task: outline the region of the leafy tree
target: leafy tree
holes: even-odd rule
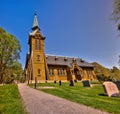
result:
[[[112,14],[113,18],[116,22],[120,20],[120,0],[113,0],[113,10]]]
[[[6,69],[4,74],[5,76],[3,78],[3,82],[6,83],[12,83],[14,81],[17,83],[18,82],[22,79],[20,78],[24,78],[22,76],[23,71],[22,66],[19,62],[15,61],[14,61],[12,65],[7,68]]]
[[[20,55],[21,48],[20,44],[16,37],[10,34],[4,30],[5,29],[0,28],[0,83],[2,83],[5,78],[5,76],[9,75],[11,71],[11,67],[14,61],[16,61],[20,58],[19,53]],[[9,73],[6,71],[9,70]]]
[[[113,0],[113,9],[112,16],[113,20],[117,23],[118,29],[120,32],[120,0]],[[120,55],[119,57],[119,61],[118,62],[120,66]]]
[[[116,67],[114,65],[112,69],[105,68],[104,66],[103,66],[95,62],[93,63],[91,64],[93,64],[95,68],[95,72],[96,76],[99,81],[107,81],[107,80],[111,81],[120,80],[120,70]]]
[[[12,69],[11,69],[8,67],[7,67],[4,72],[2,82],[4,83],[8,83],[6,84],[11,83],[14,81],[14,78],[12,74]]]
[[[120,71],[117,67],[113,66],[112,70],[111,68],[112,77],[116,80],[120,80]]]
[[[19,81],[21,79],[23,71],[22,66],[19,62],[15,61],[14,63],[13,61],[12,70],[12,75],[13,75],[15,80]]]

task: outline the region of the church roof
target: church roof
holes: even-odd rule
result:
[[[87,62],[80,58],[74,57],[58,56],[54,55],[46,55],[46,60],[48,65],[58,65],[71,67],[72,65],[72,63],[76,63],[78,66],[85,67],[95,67],[93,65]]]

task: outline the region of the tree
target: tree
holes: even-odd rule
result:
[[[112,70],[111,68],[112,77],[117,80],[120,80],[120,71],[117,67],[113,66]]]
[[[9,65],[8,69],[7,67],[4,74],[5,76],[3,78],[3,82],[6,83],[12,83],[13,81],[16,82],[16,83],[20,81],[21,81],[21,77],[22,79],[22,83],[24,81],[23,78],[22,74],[23,72],[22,66],[21,63],[17,62],[19,61],[14,61],[10,67]],[[14,80],[15,80],[16,81],[14,81]]]
[[[120,0],[113,0],[113,7],[112,18],[117,24],[119,32],[120,30]],[[118,62],[120,66],[120,55],[119,57],[119,61]]]
[[[112,19],[116,22],[118,26],[118,30],[120,30],[120,0],[113,0],[113,6]]]
[[[15,61],[14,63],[13,61],[13,64],[11,68],[12,68],[12,75],[13,75],[15,80],[20,81],[20,80],[22,77],[22,75],[23,71],[22,66],[19,62]]]
[[[113,0],[113,10],[112,14],[113,18],[116,22],[120,19],[120,0]]]
[[[103,81],[110,80],[108,81],[112,80],[110,81],[119,80],[120,82],[120,70],[116,67],[114,65],[112,69],[105,68],[104,66],[103,66],[95,62],[91,63],[94,65],[94,69],[96,76],[99,81]]]
[[[10,34],[4,30],[5,29],[0,28],[0,83],[2,83],[4,78],[4,76],[6,76],[8,72],[7,73],[8,68],[10,72],[10,67],[11,67],[14,61],[18,61],[18,60],[20,57],[21,47],[19,42],[16,37]]]

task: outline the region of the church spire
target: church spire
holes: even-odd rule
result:
[[[39,27],[37,17],[36,10],[34,14],[34,19],[33,23],[32,30],[34,30],[38,28],[39,30]]]

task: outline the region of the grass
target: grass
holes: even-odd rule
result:
[[[22,107],[22,102],[21,98],[19,94],[17,85],[2,85],[4,86],[0,86],[0,114],[26,114],[26,113],[23,106]]]
[[[51,86],[56,88],[54,89],[45,89],[40,88],[40,90],[41,90],[48,93],[64,98],[69,100],[75,102],[89,106],[94,107],[94,108],[109,112],[115,114],[120,114],[120,98],[119,98],[104,96],[104,92],[103,88],[101,84],[93,84],[93,87],[89,88],[90,87],[84,87],[83,88],[82,83],[78,82],[77,84],[76,82],[74,87],[69,86],[69,83],[62,83],[62,86],[59,86],[58,82],[57,84],[51,83],[39,83],[38,86],[39,87]],[[34,84],[30,85],[32,87],[35,85],[32,85]]]

